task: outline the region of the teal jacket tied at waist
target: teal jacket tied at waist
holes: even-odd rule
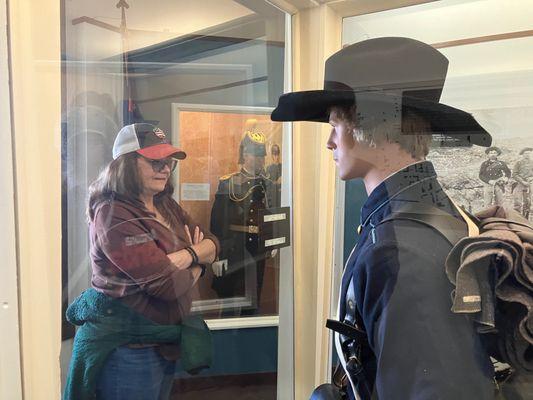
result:
[[[147,343],[176,343],[180,345],[181,363],[183,369],[190,373],[196,373],[201,369],[210,367],[212,360],[212,340],[210,332],[204,321],[198,317],[189,317],[177,325],[161,325],[153,322],[139,314],[120,302],[93,289],[87,289],[67,309],[66,316],[69,322],[79,326],[75,338],[63,400],[76,400],[95,399],[96,382],[100,371],[110,353],[117,347],[132,343],[140,344]]]

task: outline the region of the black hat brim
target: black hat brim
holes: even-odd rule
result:
[[[469,143],[489,148],[492,142],[492,137],[475,119],[472,115],[462,110],[441,103],[403,95],[402,104],[404,108],[412,108],[422,115],[430,122],[432,129],[428,134],[438,134],[453,138],[458,138]],[[332,106],[349,106],[357,103],[357,92],[345,90],[314,90],[289,93],[280,96],[278,105],[271,114],[272,121],[298,121],[329,122],[329,111]]]
[[[300,121],[323,122],[327,123],[329,120],[329,109],[333,106],[349,106],[355,103],[355,94],[353,91],[327,90],[312,90],[310,91],[304,91],[288,93],[281,95],[278,102],[278,106],[272,111],[271,118],[274,121]]]

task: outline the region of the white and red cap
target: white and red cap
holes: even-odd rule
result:
[[[115,139],[113,147],[113,159],[117,159],[120,156],[134,151],[147,158],[152,159],[161,159],[169,157],[175,158],[181,160],[186,158],[186,153],[180,149],[171,145],[167,139],[165,133],[159,128],[151,124],[145,123],[137,123],[125,126],[120,130]]]

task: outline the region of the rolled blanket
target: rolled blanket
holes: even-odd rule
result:
[[[458,313],[470,313],[478,324],[478,332],[483,333],[497,333],[500,353],[505,361],[524,372],[533,372],[533,362],[527,354],[533,350],[533,229],[527,220],[513,210],[495,206],[476,214],[479,221],[480,235],[473,237],[467,237],[460,240],[451,251],[446,260],[446,273],[449,279],[455,286],[452,311]]]

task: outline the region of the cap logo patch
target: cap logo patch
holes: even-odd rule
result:
[[[153,132],[157,137],[161,139],[165,139],[166,137],[165,133],[160,129],[159,128],[155,128],[153,131]]]
[[[263,144],[266,142],[266,138],[263,134],[259,132],[247,131],[246,133],[249,138],[254,142],[256,143]]]

